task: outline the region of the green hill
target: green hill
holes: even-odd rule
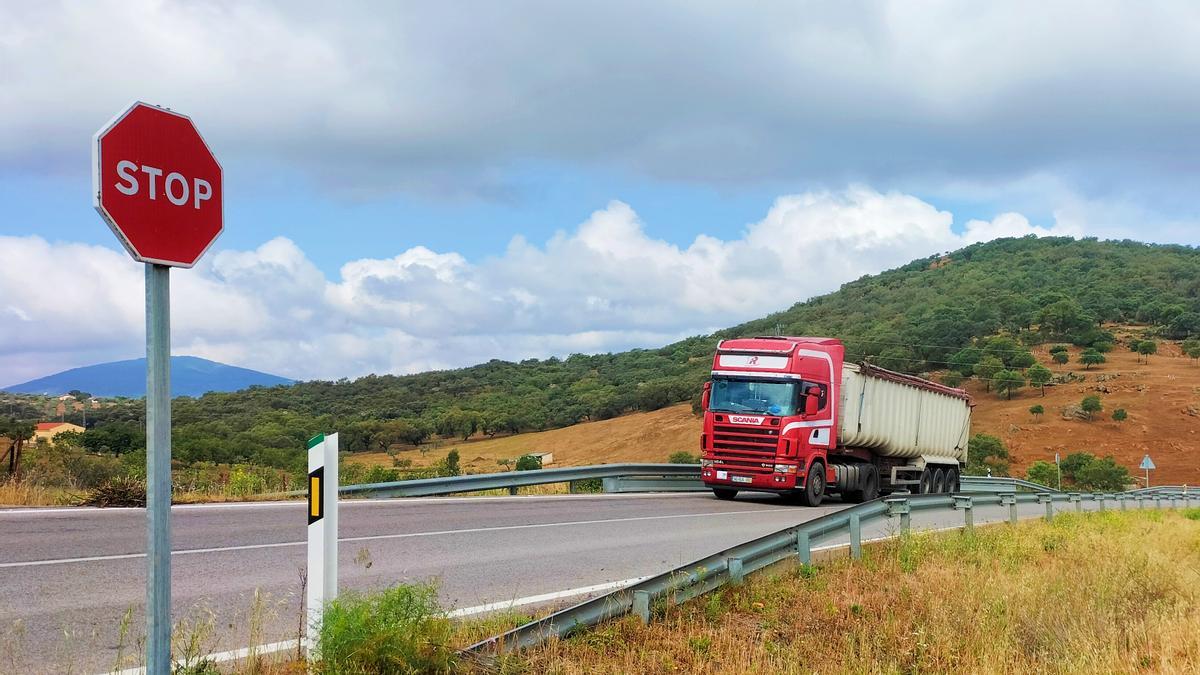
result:
[[[1052,340],[1088,346],[1115,340],[1099,326],[1104,322],[1140,322],[1152,333],[1177,339],[1200,333],[1200,251],[1191,247],[1105,241],[1025,237],[975,245],[851,282],[834,292],[798,303],[787,310],[707,336],[697,336],[657,349],[512,362],[494,361],[467,368],[405,376],[367,376],[351,381],[317,381],[176,400],[175,405],[175,457],[183,461],[248,461],[292,469],[300,467],[305,439],[319,431],[339,429],[346,450],[378,450],[396,442],[419,442],[431,436],[508,433],[565,426],[582,421],[609,418],[631,410],[651,410],[694,397],[706,377],[716,339],[741,335],[774,333],[835,336],[846,341],[852,359],[871,358],[886,367],[918,373],[952,366],[966,373],[989,351],[979,339],[1002,333],[1012,337],[989,348],[1005,362],[1029,344]],[[130,404],[101,411],[94,439],[111,432],[126,440],[91,442],[115,450],[137,450],[141,406]]]

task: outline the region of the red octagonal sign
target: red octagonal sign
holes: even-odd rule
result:
[[[140,262],[191,268],[223,230],[222,169],[189,117],[138,101],[96,133],[94,147],[94,205],[133,257]]]

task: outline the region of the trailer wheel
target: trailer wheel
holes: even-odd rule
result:
[[[946,486],[946,492],[956,493],[960,491],[959,478],[959,471],[956,467],[947,469]]]
[[[724,500],[733,500],[736,496],[739,490],[724,488],[712,488],[712,492],[717,499]]]
[[[873,465],[867,465],[864,469],[864,474],[862,478],[862,489],[860,493],[860,497],[861,501],[870,501],[878,498],[880,494],[880,482],[878,468]]]
[[[824,495],[826,485],[825,466],[822,462],[816,461],[810,467],[806,479],[806,483],[804,489],[800,494],[802,505],[813,507],[820,505]]]
[[[931,467],[926,466],[922,472],[918,488],[919,494],[929,494],[934,492],[934,473]]]
[[[946,475],[944,470],[939,467],[934,471],[933,478],[933,484],[932,491],[939,494],[947,492],[946,487]]]

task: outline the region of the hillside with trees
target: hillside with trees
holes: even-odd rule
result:
[[[1160,340],[1184,340],[1200,334],[1200,252],[1190,247],[1107,241],[1030,237],[998,240],[915,261],[899,268],[847,283],[837,291],[799,303],[786,310],[706,336],[697,336],[657,349],[509,362],[496,360],[468,368],[404,376],[372,375],[352,380],[316,381],[175,400],[174,457],[181,463],[249,463],[298,472],[302,466],[304,441],[318,431],[339,430],[345,450],[360,453],[443,440],[494,437],[608,419],[633,411],[652,411],[696,397],[709,368],[717,339],[756,334],[828,335],[845,340],[851,360],[868,359],[888,369],[935,376],[953,385],[972,380],[987,394],[1007,398],[1038,397],[1067,360],[1092,374],[1118,349],[1144,360],[1152,359]],[[127,399],[88,414],[89,429],[81,441],[91,453],[122,455],[134,466],[143,446],[141,401]],[[1137,324],[1136,336],[1117,337],[1110,326]]]

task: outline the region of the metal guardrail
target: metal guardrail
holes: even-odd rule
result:
[[[574,631],[632,613],[636,614],[645,622],[649,621],[652,607],[663,602],[678,604],[728,584],[740,584],[746,575],[788,559],[810,565],[814,545],[834,536],[848,534],[850,556],[857,559],[862,556],[862,529],[864,525],[886,519],[897,518],[901,531],[909,530],[911,513],[942,510],[961,511],[964,517],[964,527],[973,528],[973,508],[981,506],[1008,506],[1010,522],[1017,523],[1017,505],[1023,503],[1045,503],[1047,520],[1054,518],[1054,503],[1066,502],[1081,511],[1083,501],[1095,501],[1103,511],[1110,502],[1124,511],[1132,501],[1139,509],[1152,502],[1159,509],[1164,499],[1173,507],[1178,500],[1191,507],[1192,497],[1164,491],[1153,495],[1049,492],[1028,493],[1012,491],[1001,493],[914,495],[896,495],[867,502],[790,527],[733,547],[627,587],[575,605],[470,646],[463,652],[478,657],[510,652],[539,644],[553,637],[563,637]]]
[[[374,498],[431,496],[499,489],[514,491],[520,487],[601,479],[603,493],[705,491],[710,489],[700,481],[700,466],[692,464],[607,464],[599,465],[495,473],[342,486],[339,490],[340,496],[363,496]],[[1052,488],[1017,478],[999,477],[960,476],[961,492],[986,493],[1010,491],[1059,492]],[[303,494],[302,490],[287,494]]]
[[[1195,493],[1196,489],[1195,486],[1179,485],[1164,485],[1162,486],[1153,486],[1146,488],[1139,488],[1127,491],[1125,494],[1133,495],[1138,494],[1151,494],[1163,492],[1169,493],[1174,492],[1182,494],[1186,494],[1190,492]]]
[[[693,464],[645,464],[629,463],[557,468],[411,480],[391,482],[342,486],[339,490],[340,496],[363,496],[375,498],[431,496],[499,489],[514,490],[519,487],[600,479],[615,491],[659,491],[705,489],[700,480],[700,466]]]
[[[961,475],[960,480],[960,491],[972,493],[987,492],[1023,491],[1060,493],[1060,490],[1022,479],[1010,477],[998,477]]]

